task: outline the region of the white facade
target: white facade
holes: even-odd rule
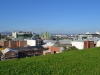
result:
[[[66,39],[62,39],[64,40],[59,40],[59,43],[62,44],[71,44],[71,41],[73,40]]]
[[[17,38],[17,32],[12,31],[12,37]]]
[[[74,46],[79,49],[84,49],[84,41],[72,41],[72,46]]]
[[[100,47],[100,40],[96,43],[96,47]]]
[[[0,51],[4,54],[6,53],[11,50],[10,49],[10,48],[6,48],[6,49]]]
[[[96,31],[97,32],[95,33],[100,35],[100,32]]]
[[[36,46],[36,40],[25,40],[27,41],[27,45],[32,46]]]
[[[49,42],[44,45],[42,45],[44,48],[55,45],[55,43]]]
[[[52,40],[43,40],[44,43],[53,42],[51,43],[56,43],[56,41]]]

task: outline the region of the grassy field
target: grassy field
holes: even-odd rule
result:
[[[92,49],[80,50],[70,51],[62,53],[49,55],[45,56],[40,56],[27,58],[19,59],[10,60],[2,61],[0,63],[0,75],[100,75],[100,48],[90,48]]]

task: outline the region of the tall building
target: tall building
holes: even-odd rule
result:
[[[51,36],[49,32],[43,32],[45,33],[41,33],[40,36],[42,39],[46,39],[51,37]]]
[[[12,37],[17,38],[17,32],[13,31],[12,32]]]
[[[28,32],[20,31],[18,32],[12,31],[12,37],[17,38],[23,38],[21,39],[31,38],[33,34],[32,32]]]
[[[82,40],[92,38],[100,38],[100,35],[98,34],[79,34],[78,36],[78,40]]]
[[[23,39],[27,41],[27,45],[30,46],[38,46],[43,44],[43,40],[40,38],[38,34],[34,34],[33,33],[32,38],[27,39]]]
[[[6,48],[7,47],[12,48],[23,47],[27,45],[27,41],[22,40],[12,41],[6,41],[0,40],[0,46],[2,46]]]

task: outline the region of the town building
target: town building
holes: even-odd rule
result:
[[[94,46],[94,41],[90,40],[83,40],[85,41],[81,40],[77,40],[79,41],[72,41],[72,46],[74,46],[79,49],[80,49],[93,48]]]
[[[42,43],[44,42],[40,39],[35,40],[33,39],[28,39],[24,40],[27,41],[27,46],[36,46],[44,44]]]
[[[65,34],[53,34],[52,36],[56,38],[66,38],[69,37]]]
[[[79,34],[78,36],[78,40],[82,40],[92,38],[100,38],[100,35],[98,34]]]
[[[49,32],[45,32],[40,34],[41,39],[43,39],[43,40],[51,37],[51,34]]]
[[[73,40],[69,39],[63,39],[58,41],[60,45],[61,44],[71,44],[71,41]]]
[[[43,55],[52,54],[59,53],[63,51],[63,47],[55,46],[48,46],[47,50],[43,50]]]
[[[62,52],[63,48],[63,47],[58,46],[54,43],[53,42],[49,42],[44,45],[41,45],[45,48],[47,49],[43,50],[43,55],[51,54],[58,53]]]
[[[100,47],[100,40],[98,40],[96,44],[96,47]]]
[[[10,48],[23,47],[27,46],[25,47],[30,46],[35,46],[42,45],[43,44],[43,40],[38,36],[40,35],[34,34],[29,38],[25,39],[17,38],[13,38],[12,40],[8,40],[4,39],[0,40],[0,45],[6,48],[8,47]]]
[[[34,33],[30,31],[30,32],[19,31],[19,32],[12,31],[12,37],[17,38],[23,38],[23,39],[27,38],[31,38],[33,34]]]
[[[24,58],[32,56],[36,56],[43,55],[43,50],[45,50],[43,46],[29,46],[31,47],[26,47],[12,48],[7,48],[3,50],[2,51],[1,60],[3,60],[15,58]]]
[[[12,41],[14,40],[8,41],[6,41],[0,40],[0,46],[2,46],[6,48],[9,47],[10,48],[23,47],[26,45],[27,45],[27,41],[22,40]]]
[[[27,46],[38,46],[43,44],[43,40],[38,36],[40,35],[34,34],[33,34],[31,38],[27,39],[23,39],[26,41],[27,41]]]

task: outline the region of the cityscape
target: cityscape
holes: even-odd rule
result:
[[[100,75],[100,1],[98,0],[0,0],[0,75]]]
[[[12,34],[10,35],[4,34],[0,34],[1,39],[0,37],[1,54],[2,52],[3,54],[7,53],[6,56],[1,55],[1,60],[5,60],[7,57],[7,59],[14,58],[18,57],[18,53],[17,55],[12,56],[14,50],[15,50],[15,54],[14,52],[15,55],[17,50],[18,51],[17,53],[21,51],[23,52],[23,55],[25,51],[26,53],[25,57],[29,56],[30,55],[30,56],[41,55],[45,55],[50,54],[59,53],[63,52],[65,46],[67,49],[74,46],[75,47],[79,50],[85,49],[89,48],[98,47],[100,46],[100,32],[96,31],[98,32],[93,33],[87,32],[84,34],[76,34],[78,35],[70,34],[67,35],[63,34],[51,34],[48,32],[46,32],[38,34],[35,33],[30,31],[29,32],[21,31],[15,32],[17,31],[12,31]],[[29,52],[34,51],[34,49],[36,49],[36,53],[28,54],[28,52],[31,53]],[[30,51],[27,50],[28,47],[29,49],[29,47],[33,49],[30,49]],[[13,52],[9,52],[11,53],[10,55],[8,51],[12,51]],[[22,54],[21,56],[23,57]],[[42,51],[41,49],[42,47]]]

